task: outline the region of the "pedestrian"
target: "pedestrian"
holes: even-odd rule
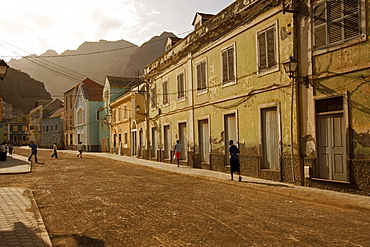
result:
[[[32,140],[30,143],[31,153],[30,157],[29,155],[28,161],[32,162],[31,161],[33,155],[35,158],[35,162],[38,163],[37,154],[37,146]]]
[[[53,145],[53,155],[51,155],[52,159],[53,157],[58,158],[57,150],[57,146],[55,142]]]
[[[239,177],[238,181],[241,182],[242,180],[242,178],[240,174],[240,167],[239,156],[240,152],[238,148],[238,147],[233,144],[233,140],[230,140],[229,143],[230,164],[231,181],[232,179],[233,181],[233,175],[235,172],[237,173]]]
[[[11,154],[12,156],[13,144],[12,143],[9,143],[8,148],[10,156]]]
[[[83,149],[82,142],[79,142],[77,146],[77,149],[79,152],[80,153],[76,156],[82,158]]]
[[[7,155],[7,145],[5,141],[3,141],[3,142],[0,146],[0,160],[2,161],[6,161]]]
[[[178,166],[179,168],[181,153],[182,145],[181,145],[179,140],[177,140],[175,146],[174,145],[174,150],[175,154],[174,157],[176,160]]]

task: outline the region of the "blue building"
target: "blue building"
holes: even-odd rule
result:
[[[22,115],[18,115],[18,116],[12,118],[10,121],[2,123],[3,127],[3,140],[7,142],[8,143],[13,143],[13,145],[24,145],[28,144],[28,139],[27,135],[28,131],[28,122],[27,117],[26,117]]]
[[[47,148],[51,148],[54,142],[57,144],[59,149],[63,148],[64,144],[63,136],[63,121],[62,116],[64,109],[65,108],[60,108],[51,113],[49,116],[41,120],[41,142],[39,146],[42,147]]]

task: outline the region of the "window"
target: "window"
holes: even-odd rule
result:
[[[360,5],[361,0],[337,0],[335,1],[323,1],[315,5],[313,11],[314,48],[316,49],[325,48],[343,43],[347,41],[361,37],[362,31]]]
[[[49,132],[49,127],[50,126],[46,125],[46,132]]]
[[[207,72],[206,74],[207,65],[205,59],[197,64],[196,65],[196,73],[197,87],[197,91],[199,92],[203,92],[207,90]]]
[[[24,131],[22,132],[27,131],[27,126],[22,126],[22,131]]]
[[[234,53],[235,49],[234,45],[231,46],[221,51],[222,57],[222,83],[223,85],[235,82],[235,77],[236,79],[235,72],[235,55]]]
[[[169,105],[169,96],[168,91],[169,93],[168,86],[168,80],[165,80],[162,85],[163,89],[163,102],[162,102],[164,106],[167,105]]]
[[[83,109],[80,108],[77,112],[77,124],[80,125],[84,124],[84,113]]]
[[[13,126],[13,132],[17,132],[18,130],[18,126]]]
[[[54,131],[53,130],[53,125],[51,123],[50,128],[50,132]]]
[[[127,120],[128,118],[128,106],[126,105],[124,105],[124,119]]]
[[[264,30],[257,33],[258,55],[258,72],[261,73],[277,68],[278,64],[277,60],[277,47],[276,28],[276,24]]]
[[[150,91],[151,108],[151,109],[155,109],[157,106],[157,101],[156,88],[157,87],[153,86]]]
[[[55,131],[58,131],[58,124],[55,124]]]
[[[122,118],[122,110],[119,106],[117,111],[118,117],[117,115],[118,122],[121,122]]]
[[[178,100],[184,100],[185,98],[185,77],[183,72],[177,75],[177,83],[178,95],[177,93],[178,97]]]

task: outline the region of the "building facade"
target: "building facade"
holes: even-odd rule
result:
[[[60,149],[64,148],[64,140],[63,123],[62,114],[64,110],[64,108],[60,108],[51,113],[51,115],[41,120],[41,127],[42,135],[41,140],[40,147],[48,148],[52,148],[53,145],[55,142],[58,147],[58,149]]]
[[[64,110],[63,114],[64,122],[63,120],[64,126],[64,140],[65,148],[67,149],[71,149],[74,147],[74,143],[77,143],[74,139],[75,133],[74,129],[75,123],[75,118],[74,120],[75,113],[74,108],[77,95],[78,85],[77,83],[77,85],[73,87],[64,93]]]
[[[367,107],[370,103],[368,98],[369,58],[368,29],[369,24],[365,1],[324,1],[246,1],[238,0],[201,24],[196,23],[200,16],[198,12],[193,22],[196,30],[172,46],[161,56],[146,67],[145,74],[148,85],[148,145],[145,147],[151,158],[171,163],[171,149],[176,140],[180,140],[183,148],[181,158],[183,165],[219,171],[228,172],[228,140],[235,140],[241,151],[242,174],[249,176],[310,186],[368,194],[370,190],[369,178],[369,148],[367,134],[370,130]],[[287,72],[284,68],[284,63],[297,61],[298,70]]]
[[[97,114],[97,110],[102,107],[103,101],[102,103],[103,86],[87,78],[80,83],[79,83],[74,107],[75,131],[75,135],[74,140],[76,141],[75,146],[81,141],[86,151],[100,151],[99,138],[99,123]]]

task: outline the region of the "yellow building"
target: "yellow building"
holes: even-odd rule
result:
[[[227,165],[229,161],[228,148],[228,141],[232,140],[240,146],[243,174],[282,181],[285,175],[292,182],[292,172],[300,172],[291,161],[292,154],[297,155],[298,149],[293,150],[291,133],[296,131],[296,109],[295,101],[292,101],[292,81],[283,69],[282,63],[294,54],[293,45],[293,16],[284,14],[281,5],[272,4],[268,1],[254,1],[236,1],[214,16],[197,13],[193,23],[195,30],[146,67],[146,77],[149,82],[150,107],[149,118],[156,120],[150,122],[150,138],[152,145],[152,158],[158,153],[163,153],[163,161],[171,161],[171,151],[176,140],[180,140],[183,149],[181,159],[185,165],[220,171],[228,171]]]
[[[114,100],[109,105],[111,112],[111,132],[110,130],[111,138],[110,137],[111,142],[112,152],[121,155],[125,155],[136,156],[141,157],[141,146],[142,138],[140,141],[139,137],[137,125],[144,120],[144,115],[139,112],[140,108],[144,110],[144,97],[143,93],[139,92],[138,87],[134,87],[128,92]],[[140,135],[142,137],[143,130]]]

